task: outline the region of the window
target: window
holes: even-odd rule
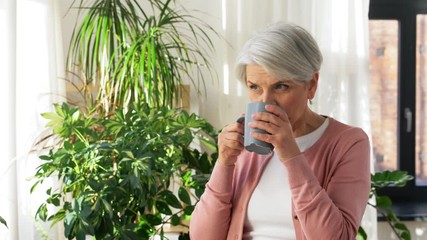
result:
[[[417,115],[416,120],[416,150],[415,148],[416,160],[415,172],[416,180],[416,185],[423,186],[427,186],[427,161],[426,157],[427,151],[427,118],[426,114],[427,110],[427,82],[426,78],[427,62],[426,56],[427,38],[427,28],[426,24],[427,20],[427,14],[416,14],[416,21],[417,25],[416,32],[416,111]]]
[[[396,170],[398,167],[396,159],[398,158],[396,149],[397,143],[397,130],[398,88],[398,21],[394,20],[370,20],[369,24],[370,48],[370,79],[371,83],[370,90],[371,110],[370,108],[372,131],[373,152],[375,159],[375,167],[376,171],[389,170]]]
[[[427,1],[417,0],[371,0],[369,12],[370,55],[371,97],[372,142],[375,159],[375,171],[401,169],[416,177],[405,188],[390,187],[381,191],[392,198],[393,202],[427,202],[427,196],[427,48]]]

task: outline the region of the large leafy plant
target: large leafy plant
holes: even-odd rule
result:
[[[66,238],[85,239],[89,234],[99,239],[148,239],[153,236],[163,236],[165,224],[186,226],[185,221],[193,210],[195,202],[204,190],[204,186],[213,167],[216,156],[216,133],[210,124],[201,118],[183,111],[164,108],[152,109],[146,104],[134,104],[127,110],[117,110],[114,115],[107,117],[86,117],[76,108],[71,108],[66,104],[55,106],[56,112],[44,114],[60,143],[50,149],[48,153],[40,157],[44,162],[39,166],[35,175],[36,181],[31,191],[48,178],[55,177],[63,183],[59,189],[49,188],[46,193],[46,200],[39,208],[36,216],[44,221],[50,221],[54,224],[63,221]],[[51,211],[49,206],[54,206],[57,210]]]
[[[88,234],[100,239],[146,239],[155,235],[163,236],[164,225],[185,225],[185,221],[191,213],[198,196],[202,193],[216,155],[215,132],[210,124],[196,115],[178,109],[183,84],[191,84],[193,91],[200,93],[204,87],[206,73],[212,77],[209,51],[213,49],[213,44],[209,38],[217,33],[209,26],[172,0],[73,0],[70,11],[78,10],[78,18],[72,34],[67,60],[68,79],[81,93],[83,103],[74,108],[75,103],[56,105],[54,112],[42,114],[49,120],[47,127],[53,131],[51,137],[43,139],[53,143],[40,158],[44,161],[38,168],[35,175],[35,183],[31,191],[35,191],[39,184],[53,177],[57,178],[61,184],[59,188],[50,188],[46,191],[47,197],[35,216],[45,221],[50,221],[55,224],[63,221],[66,238],[84,239]]]
[[[210,61],[213,45],[210,36],[217,36],[216,31],[172,0],[105,0],[79,1],[75,0],[71,9],[78,8],[80,22],[74,29],[68,54],[67,69],[82,81],[73,81],[82,90],[87,90],[91,86],[96,86],[98,91],[94,101],[95,105],[107,112],[113,111],[115,107],[123,108],[134,102],[145,102],[152,107],[165,106],[170,107],[175,106],[182,94],[180,86],[184,83],[189,83],[195,91],[201,93],[204,86],[206,76],[212,77],[213,73]],[[86,97],[90,98],[92,93],[85,91]]]
[[[398,170],[390,171],[387,170],[382,172],[378,172],[374,174],[371,174],[371,185],[370,198],[375,199],[375,204],[371,203],[368,203],[369,206],[374,207],[377,211],[387,222],[391,228],[397,238],[401,240],[410,240],[411,238],[410,232],[406,225],[397,217],[393,211],[392,206],[392,200],[388,196],[384,195],[380,195],[378,192],[379,189],[390,186],[398,187],[402,187],[406,185],[408,181],[412,180],[413,176],[409,175],[407,172]],[[360,227],[358,233],[358,237],[363,240],[369,239],[366,233],[362,227]]]

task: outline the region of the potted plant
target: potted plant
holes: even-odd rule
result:
[[[407,172],[398,170],[390,171],[385,169],[385,171],[374,173],[376,174],[371,174],[371,185],[370,198],[375,199],[375,204],[371,203],[368,203],[368,206],[374,207],[377,211],[387,222],[398,239],[403,240],[410,240],[411,238],[410,232],[406,225],[400,221],[393,211],[392,207],[392,203],[391,199],[387,196],[381,195],[378,194],[378,190],[385,187],[389,186],[402,187],[406,185],[408,181],[412,180],[413,176],[407,174]],[[363,240],[369,239],[366,233],[362,227],[360,227],[358,233],[358,237]]]
[[[69,80],[79,91],[84,103],[76,106],[72,103],[55,104],[54,111],[42,114],[48,121],[47,128],[52,131],[49,138],[45,138],[38,144],[45,144],[47,139],[55,139],[54,144],[45,147],[40,157],[43,161],[36,171],[34,184],[31,191],[36,191],[39,184],[55,176],[61,184],[59,188],[49,188],[46,192],[46,200],[38,209],[36,217],[55,224],[63,221],[66,238],[85,239],[89,234],[99,239],[146,239],[156,236],[164,236],[165,226],[183,225],[182,239],[188,238],[185,232],[185,223],[194,208],[195,202],[202,192],[216,159],[216,132],[207,121],[178,107],[182,83],[190,82],[195,91],[201,93],[204,88],[204,75],[213,76],[208,51],[213,48],[210,36],[216,31],[170,0],[127,1],[115,0],[96,0],[92,1],[74,1],[70,10],[76,8],[82,18],[74,29],[68,54],[67,69],[71,76]]]
[[[83,239],[89,234],[99,239],[148,239],[154,235],[163,236],[165,225],[189,227],[183,224],[192,213],[195,203],[192,199],[200,197],[216,159],[216,134],[211,125],[200,117],[177,109],[157,108],[150,108],[146,103],[130,105],[128,110],[116,110],[114,115],[107,118],[87,118],[76,108],[71,108],[66,104],[56,106],[56,112],[43,114],[50,120],[49,124],[63,143],[56,148],[52,148],[46,155],[39,156],[45,162],[39,166],[35,175],[37,180],[31,190],[46,179],[54,176],[63,182],[58,191],[51,188],[47,191],[47,198],[37,211],[37,218],[55,223],[64,220],[65,236],[70,239],[74,238]],[[206,151],[202,152],[199,147],[193,147],[196,139]],[[59,208],[53,213],[47,212],[50,205]]]
[[[97,93],[94,104],[105,112],[113,111],[115,107],[126,107],[133,102],[146,102],[150,107],[166,106],[170,108],[176,106],[182,93],[179,85],[190,82],[194,90],[199,93],[204,92],[204,84],[206,76],[212,79],[213,75],[209,51],[213,49],[212,36],[218,36],[214,29],[197,18],[185,9],[176,5],[173,0],[149,0],[145,1],[133,0],[126,1],[114,0],[95,0],[93,1],[81,1],[77,7],[79,15],[83,17],[81,25],[77,25],[72,35],[68,56],[67,69],[81,81],[72,83],[80,85],[80,89],[88,90],[89,86],[96,86]],[[90,99],[92,94],[85,91],[85,97]]]

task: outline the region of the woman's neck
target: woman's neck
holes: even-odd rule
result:
[[[294,132],[294,137],[298,137],[303,136],[311,132],[312,132],[321,126],[325,120],[325,117],[322,116],[308,109],[305,115],[300,119],[302,120],[293,125],[293,129],[294,127],[293,134]]]

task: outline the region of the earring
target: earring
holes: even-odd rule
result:
[[[313,105],[313,103],[312,99],[309,99],[309,104],[312,105]]]

